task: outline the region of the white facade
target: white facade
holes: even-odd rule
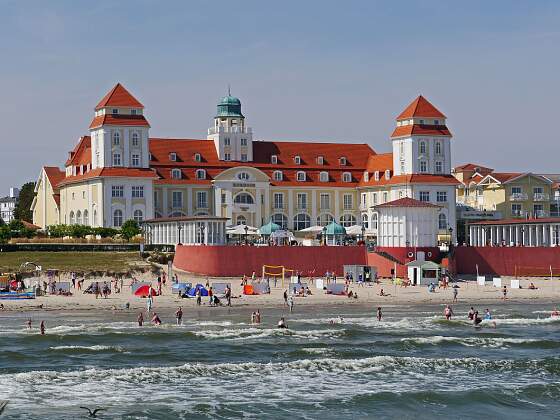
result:
[[[14,218],[14,212],[17,202],[19,194],[19,189],[12,187],[10,189],[10,193],[7,197],[0,198],[0,219],[7,223],[11,222]]]
[[[438,207],[403,207],[383,206],[378,208],[378,233],[377,240],[378,246],[387,247],[433,247],[437,246],[437,237]]]
[[[199,217],[189,217],[167,218],[148,220],[142,223],[142,229],[146,244],[154,244],[175,245],[179,244],[188,245],[224,245],[226,242],[226,218],[207,216],[201,216]]]

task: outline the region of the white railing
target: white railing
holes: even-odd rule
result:
[[[549,194],[543,193],[534,193],[533,201],[549,201]]]
[[[514,193],[510,195],[510,201],[524,201],[528,199],[528,197],[526,193]]]
[[[513,210],[512,212],[512,216],[515,217],[526,217],[527,213],[526,211],[522,210]]]
[[[252,133],[252,127],[232,126],[227,127],[221,126],[217,126],[219,127],[213,127],[208,129],[208,133],[209,135],[221,133],[237,133],[248,134]]]
[[[543,210],[536,210],[535,212],[534,210],[534,215],[539,218],[543,218],[547,216],[547,213]]]

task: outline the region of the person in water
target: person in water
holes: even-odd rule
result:
[[[446,305],[445,309],[444,310],[444,315],[446,319],[447,320],[451,320],[452,314],[453,316],[453,311],[450,305]]]
[[[485,309],[485,313],[484,318],[486,320],[492,320],[492,316],[490,311],[489,309]]]
[[[507,299],[507,288],[504,284],[502,291],[503,296],[502,299],[505,300]]]
[[[472,307],[471,307],[468,313],[468,315],[467,315],[469,320],[473,320],[475,312],[474,308]]]
[[[383,320],[382,319],[382,309],[383,308],[379,307],[377,309],[377,314],[376,314],[378,322],[379,321]]]
[[[41,321],[40,326],[40,333],[41,335],[45,335],[45,331],[46,327],[45,326],[45,322],[43,321]]]
[[[255,313],[255,322],[258,324],[262,323],[261,322],[261,316],[260,311],[258,308]]]
[[[181,307],[179,307],[175,314],[177,323],[177,325],[182,325],[182,321],[183,313]]]
[[[251,324],[256,324],[256,313],[254,310],[251,315]]]
[[[158,315],[154,312],[151,322],[155,325],[161,325],[162,323],[162,322]]]
[[[288,305],[290,313],[294,312],[293,311],[294,304],[294,300],[292,296],[291,295],[288,299]]]
[[[144,319],[143,318],[143,314],[140,312],[137,318],[138,326],[143,326]]]
[[[482,321],[482,320],[479,316],[479,315],[478,311],[475,311],[473,318],[473,324],[476,328]]]
[[[288,305],[288,297],[287,290],[285,290],[283,294],[284,302],[287,307]]]
[[[284,317],[281,317],[278,323],[278,328],[283,329],[288,329],[288,327],[285,321]]]
[[[32,329],[32,322],[31,318],[28,318],[28,319],[26,323],[28,329]]]

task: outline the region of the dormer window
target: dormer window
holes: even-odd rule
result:
[[[379,181],[379,175],[380,177],[379,171],[375,171],[374,176],[375,181]]]
[[[169,155],[169,160],[172,161],[177,161],[177,154],[175,152],[171,152]]]
[[[274,180],[277,181],[282,181],[283,179],[283,175],[282,171],[274,171],[273,176]]]
[[[388,169],[386,170],[385,171],[385,179],[388,180],[390,179],[390,170]]]
[[[438,120],[434,120],[434,125],[439,125],[440,123],[440,121]]]
[[[114,132],[113,135],[113,145],[117,146],[120,145],[120,136],[119,132]]]
[[[201,162],[202,160],[201,154],[200,153],[196,153],[194,156],[195,161],[197,162]]]
[[[367,171],[365,171],[363,175],[363,178],[365,182],[368,182],[369,180],[369,172]]]
[[[325,171],[321,172],[320,171],[319,179],[320,177],[320,182],[328,182],[329,180],[329,176],[328,172],[323,172]]]
[[[137,115],[137,110],[135,109],[131,109],[131,115]]]
[[[181,174],[181,170],[177,169],[172,169],[171,172],[171,178],[174,179],[180,179],[182,178]]]
[[[352,182],[352,178],[351,173],[347,172],[344,172],[342,175],[342,181],[347,183]]]
[[[273,164],[277,164],[278,162],[278,156],[276,155],[272,155],[271,158],[271,163]]]
[[[300,163],[301,165],[301,157],[298,155],[297,154],[294,158],[294,163],[299,165]]]
[[[112,114],[118,114],[118,109],[112,109]]]
[[[298,171],[296,177],[297,181],[301,182],[305,182],[306,180],[306,173],[302,171]]]
[[[343,166],[347,165],[347,161],[346,157],[340,157],[339,160],[340,165]]]
[[[201,180],[207,179],[206,178],[206,171],[203,169],[197,169],[196,172],[196,179]]]
[[[317,164],[322,165],[324,164],[324,157],[322,156],[318,156],[317,159]]]

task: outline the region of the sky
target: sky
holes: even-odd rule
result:
[[[391,151],[390,136],[397,115],[420,93],[446,115],[452,135],[453,165],[473,162],[499,170],[560,173],[560,146],[557,128],[559,88],[560,1],[450,1],[446,0],[400,1],[266,1],[258,0],[228,1],[103,1],[88,2],[0,0],[0,196],[7,194],[9,187],[36,180],[43,165],[63,165],[68,153],[87,131],[96,103],[119,81],[144,104],[153,137],[205,138],[220,98],[231,84],[231,93],[241,99],[244,113],[256,139],[367,143],[378,153]]]

